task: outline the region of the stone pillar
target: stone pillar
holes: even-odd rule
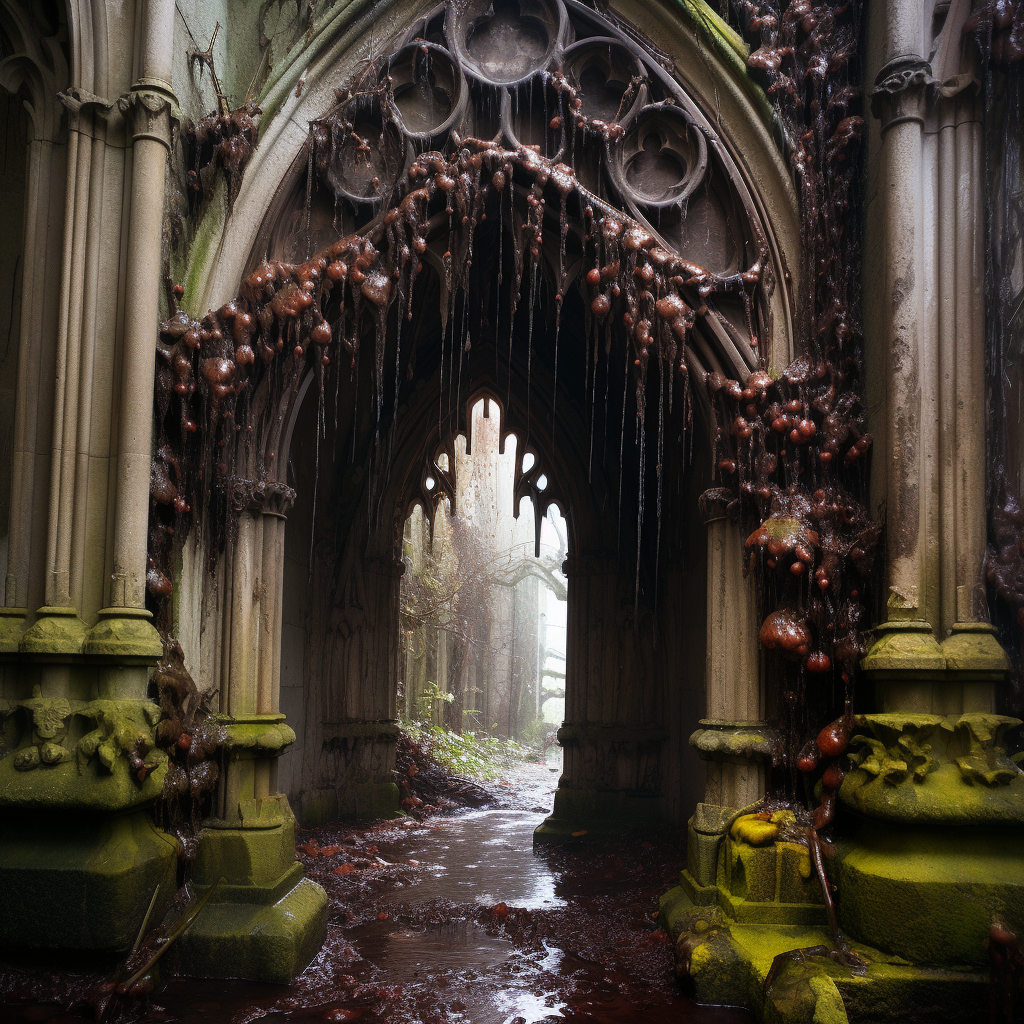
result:
[[[200,892],[221,883],[195,924],[176,946],[172,956],[177,970],[212,977],[242,977],[289,984],[308,964],[326,937],[326,895],[317,884],[305,878],[295,858],[295,818],[284,794],[277,792],[277,759],[296,736],[279,711],[280,667],[285,514],[295,499],[295,491],[282,484],[235,479],[231,495],[238,518],[225,576],[230,582],[230,595],[224,603],[224,643],[228,650],[227,673],[221,677],[221,723],[224,737],[215,817],[201,831],[192,877]]]
[[[707,584],[706,715],[689,741],[708,762],[705,804],[741,809],[764,796],[764,759],[770,756],[772,736],[764,720],[764,691],[759,664],[756,578],[743,576],[743,539],[738,525],[727,520],[726,508],[733,495],[721,489],[709,489],[700,498],[700,514],[707,526]]]
[[[178,106],[170,84],[174,4],[161,0],[143,5],[143,40],[139,78],[119,103],[131,135],[131,188],[126,246],[124,335],[121,358],[120,399],[116,420],[116,490],[113,511],[112,569],[109,585],[103,588],[108,595],[108,607],[102,608],[84,643],[84,654],[104,654],[117,660],[123,677],[122,689],[133,688],[136,696],[144,696],[149,667],[162,652],[162,643],[145,608],[147,547],[152,434],[152,412],[138,396],[153,394],[155,369],[154,340],[159,320],[159,284],[162,274],[164,204],[153,197],[163,197],[172,126]]]
[[[67,139],[62,129],[57,93],[66,86],[67,67],[51,68],[40,54],[6,58],[0,70],[0,82],[13,95],[28,93],[33,137],[28,145],[24,218],[23,279],[18,345],[15,421],[12,456],[7,575],[4,606],[0,611],[0,654],[16,654],[28,611],[44,604],[45,517],[38,512],[45,507],[50,464],[54,393],[50,372],[56,361],[58,321],[56,304],[39,301],[39,296],[60,294],[60,263],[52,257],[61,245],[66,190],[62,186],[66,176]],[[13,685],[6,697],[16,696]]]
[[[102,29],[73,37],[75,84],[58,97],[66,110],[68,137],[66,161],[51,152],[58,137],[55,68],[36,82],[33,110],[43,121],[31,155],[33,191],[26,279],[32,286],[19,353],[21,381],[17,426],[15,537],[6,594],[8,607],[39,609],[13,650],[17,629],[5,631],[5,646],[12,663],[11,701],[2,707],[13,749],[0,762],[0,944],[117,951],[129,947],[155,893],[158,916],[176,891],[177,841],[153,825],[152,805],[160,796],[168,764],[153,735],[160,709],[145,697],[148,675],[162,648],[140,599],[116,619],[100,612],[109,599],[108,525],[115,425],[135,406],[150,426],[152,386],[118,391],[115,368],[130,357],[123,347],[123,323],[146,318],[123,290],[123,260],[134,236],[154,247],[152,320],[135,324],[139,359],[152,365],[162,221],[162,190],[146,195],[147,215],[123,210],[127,144],[132,144],[115,94],[128,83],[126,67],[146,61],[135,49],[135,10],[162,9],[159,45],[170,51],[173,0],[103,8]],[[146,472],[132,500],[148,507],[148,438],[146,434]],[[165,111],[164,139],[157,147],[162,170],[170,134]],[[60,40],[53,40],[47,62],[61,52]],[[112,89],[106,98],[90,90]]]
[[[365,492],[350,492],[353,508],[341,527],[316,528],[317,551],[313,561],[304,664],[303,705],[304,732],[297,783],[293,785],[299,819],[306,827],[345,817],[370,818],[393,816],[399,812],[399,790],[393,774],[399,729],[397,695],[401,669],[400,608],[401,577],[405,569],[397,507],[382,499],[385,510],[370,523]],[[363,483],[360,474],[352,486]]]
[[[1010,668],[988,619],[982,576],[985,545],[984,272],[984,183],[978,86],[963,28],[972,6],[967,0],[952,0],[937,40],[929,32],[931,16],[912,0],[897,0],[900,18],[878,8],[868,35],[881,38],[883,65],[877,76],[872,108],[880,123],[880,150],[874,158],[879,186],[866,214],[869,226],[882,217],[883,281],[866,268],[865,295],[879,294],[877,332],[865,332],[884,348],[888,441],[875,456],[887,459],[886,488],[888,618],[862,663],[865,677],[875,682],[877,713],[859,716],[849,752],[851,766],[840,788],[834,880],[838,883],[840,924],[853,938],[914,963],[988,971],[985,945],[994,915],[1016,932],[1024,927],[1024,774],[1006,755],[1004,734],[1020,722],[992,714],[994,690]],[[894,25],[916,25],[916,33],[894,33]]]
[[[930,72],[927,62],[904,51],[878,73],[872,108],[881,119],[881,147],[877,157],[884,270],[880,288],[884,308],[878,341],[885,354],[884,369],[887,443],[882,456],[885,460],[887,621],[878,628],[878,638],[863,664],[878,679],[881,703],[910,710],[931,710],[931,681],[946,665],[933,632],[940,615],[938,546],[929,542],[938,533],[938,369],[935,340],[930,330],[930,288],[925,263],[931,242],[927,204],[930,198],[925,163],[925,104]]]
[[[880,120],[879,185],[877,200],[882,220],[881,245],[886,260],[880,287],[883,305],[877,328],[885,356],[887,445],[882,446],[885,460],[887,621],[876,628],[876,640],[862,665],[874,683],[881,711],[950,714],[992,712],[994,686],[1010,667],[989,623],[982,574],[986,539],[984,460],[984,200],[978,84],[962,63],[961,27],[969,5],[952,6],[935,54],[936,67],[893,42],[898,55],[879,71],[871,109]]]
[[[680,883],[694,903],[707,905],[719,900],[719,860],[724,832],[735,811],[760,800],[765,794],[765,763],[770,757],[776,737],[765,721],[764,690],[759,658],[756,577],[743,575],[744,546],[740,527],[728,518],[727,507],[733,496],[728,490],[713,488],[700,495],[699,512],[707,527],[707,631],[705,672],[706,714],[689,740],[708,764],[705,797],[688,822],[687,867],[680,873]]]
[[[560,841],[575,832],[612,833],[660,821],[663,813],[661,794],[661,751],[668,734],[661,709],[660,679],[655,678],[649,620],[634,621],[634,576],[621,568],[617,556],[603,552],[585,552],[568,558],[565,565],[568,585],[566,716],[557,738],[564,751],[563,771],[555,795],[553,812],[535,832],[535,842]]]

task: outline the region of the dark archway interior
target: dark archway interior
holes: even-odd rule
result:
[[[322,389],[310,386],[296,422],[290,455],[290,481],[299,495],[287,531],[282,707],[300,734],[298,748],[282,762],[282,783],[306,818],[316,819],[322,792],[384,779],[390,766],[385,743],[371,744],[355,733],[394,720],[398,661],[398,591],[402,527],[411,503],[436,498],[421,487],[428,472],[440,480],[433,457],[458,433],[468,433],[467,410],[481,390],[498,397],[504,431],[516,433],[519,451],[533,450],[550,483],[543,494],[566,514],[570,542],[564,788],[639,795],[678,815],[693,805],[703,787],[703,767],[685,743],[703,711],[705,533],[695,503],[710,479],[710,448],[704,422],[691,408],[681,380],[669,381],[654,363],[647,381],[643,421],[632,368],[607,354],[631,349],[593,330],[580,286],[570,282],[557,309],[558,252],[548,254],[534,280],[523,276],[517,311],[511,316],[512,283],[516,278],[511,218],[494,198],[477,230],[468,289],[446,304],[442,274],[426,261],[400,323],[396,302],[375,367],[373,340]]]
[[[706,538],[696,499],[711,482],[710,410],[692,408],[688,373],[747,376],[764,349],[771,271],[765,233],[734,160],[696,104],[648,53],[590,9],[543,1],[537,24],[524,17],[500,30],[541,34],[548,43],[519,68],[482,28],[498,17],[488,6],[442,7],[408,30],[386,57],[349,83],[333,110],[311,125],[310,139],[267,212],[247,278],[258,291],[283,263],[310,267],[342,237],[366,239],[326,268],[342,286],[325,290],[315,329],[336,342],[311,362],[288,453],[288,479],[299,495],[287,531],[281,706],[301,738],[282,762],[282,784],[306,821],[366,809],[364,796],[390,781],[395,731],[402,526],[411,505],[455,492],[435,458],[468,428],[469,400],[485,391],[501,405],[502,429],[533,453],[551,484],[542,496],[564,511],[569,532],[565,771],[559,792],[587,813],[684,814],[703,791],[703,768],[686,743],[703,710]],[[516,497],[532,485],[519,466]],[[297,383],[301,345],[291,369]],[[443,484],[428,494],[428,476]]]

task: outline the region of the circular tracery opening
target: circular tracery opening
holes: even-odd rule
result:
[[[636,201],[649,206],[661,206],[677,203],[689,195],[704,175],[707,157],[703,139],[674,107],[648,106],[642,110],[627,132],[622,149],[622,165],[625,180]]]
[[[643,83],[646,77],[642,64],[629,49],[613,39],[598,37],[581,41],[568,48],[565,54],[565,73],[573,83],[582,102],[581,111],[587,117],[609,123],[622,122],[628,118],[643,94]]]
[[[460,113],[465,100],[465,83],[460,71],[448,52],[441,46],[425,41],[418,41],[402,48],[390,59],[388,70],[391,80],[391,95],[397,118],[407,134],[417,139],[428,140],[450,128]]]
[[[450,25],[449,35],[471,73],[493,83],[508,85],[521,81],[545,65],[563,33],[566,20],[564,9],[550,0],[471,0],[466,4],[449,9]]]

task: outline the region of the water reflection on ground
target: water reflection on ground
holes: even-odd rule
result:
[[[671,945],[654,920],[658,895],[675,881],[682,847],[679,835],[643,835],[603,844],[585,842],[533,852],[532,834],[550,803],[558,765],[524,766],[503,788],[505,806],[422,821],[391,821],[360,828],[336,824],[301,833],[298,851],[308,874],[325,887],[331,900],[328,943],[292,989],[241,982],[168,978],[144,1019],[199,1024],[247,1024],[257,1021],[450,1024],[553,1024],[557,1022],[741,1024],[753,1019],[743,1010],[699,1007],[682,993],[674,976]],[[84,1017],[38,1002],[7,1009],[4,1020],[64,1023]]]

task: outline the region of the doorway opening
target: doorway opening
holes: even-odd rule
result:
[[[436,454],[437,467],[453,476],[455,503],[445,494],[432,507],[418,500],[405,522],[401,598],[402,675],[398,685],[401,717],[458,733],[482,732],[526,743],[548,742],[564,716],[567,581],[561,568],[568,553],[567,525],[556,503],[538,509],[529,495],[516,496],[516,474],[528,474],[538,465],[535,453],[524,450],[515,434],[502,441],[500,405],[493,396],[479,397],[469,410],[473,442],[471,451],[463,434],[453,439],[454,463],[445,450]],[[536,480],[541,495],[548,488],[547,476],[541,471]],[[437,489],[437,481],[429,474],[424,483],[428,492]]]

